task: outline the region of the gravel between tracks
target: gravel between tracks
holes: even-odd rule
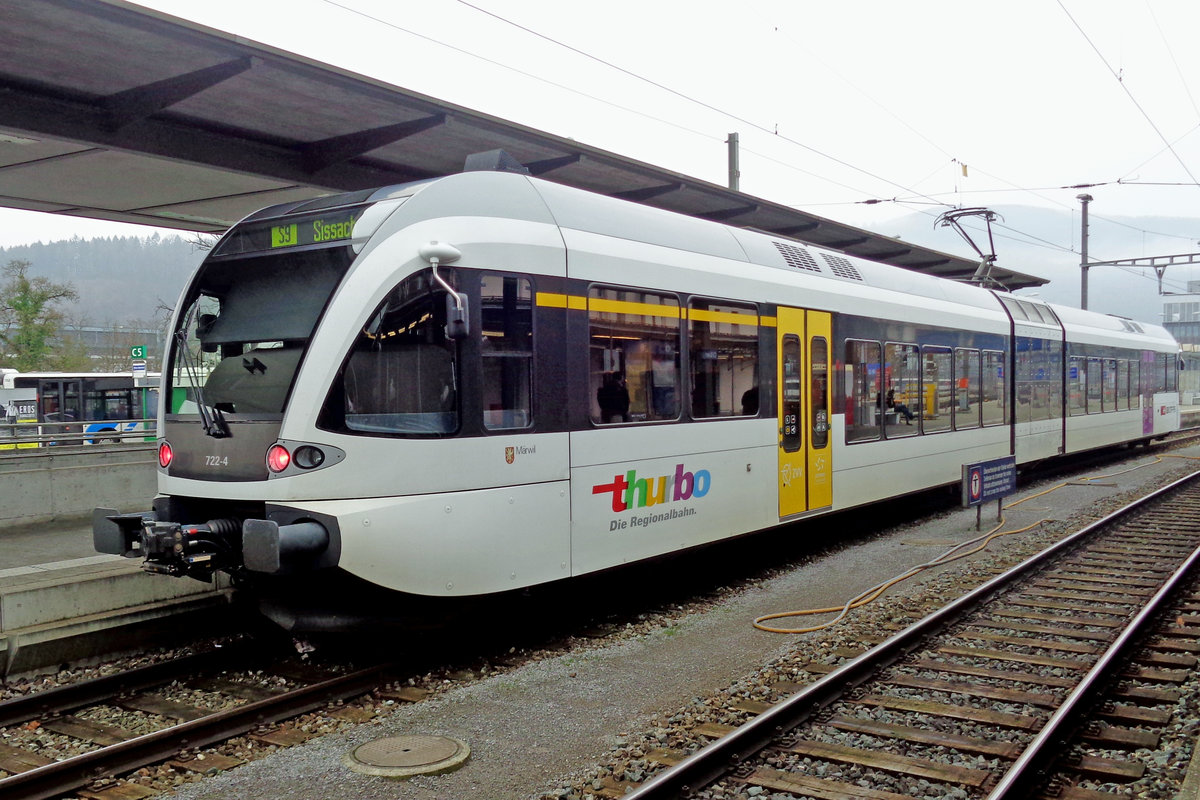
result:
[[[1107,476],[1092,486],[1071,485],[1005,511],[1007,531],[1048,516],[1054,520],[1024,534],[997,540],[985,553],[925,573],[890,590],[885,597],[828,631],[800,636],[767,634],[749,624],[757,615],[781,610],[841,605],[848,597],[975,536],[973,511],[950,510],[920,522],[850,541],[744,589],[718,598],[701,611],[681,618],[649,618],[600,640],[583,640],[581,647],[479,679],[449,684],[431,698],[346,731],[333,733],[177,790],[182,800],[234,797],[325,800],[330,797],[403,798],[556,798],[585,800],[609,780],[641,779],[650,769],[644,757],[651,748],[694,749],[705,741],[687,732],[697,723],[737,721],[728,704],[739,697],[770,699],[770,685],[781,680],[808,682],[814,678],[800,667],[811,661],[837,662],[841,649],[861,650],[889,624],[917,618],[1093,518],[1109,513],[1144,491],[1190,472],[1197,463],[1134,453],[1126,463],[1088,471]],[[471,760],[455,773],[400,782],[353,773],[341,763],[343,754],[379,736],[444,735],[466,740],[472,750]],[[1190,755],[1195,719],[1182,721],[1164,761],[1172,767],[1161,782],[1147,781],[1138,787],[1138,797],[1168,797]],[[1031,496],[1067,479],[1022,488],[1014,500]],[[757,793],[717,787],[714,797],[750,797]],[[1175,451],[1179,455],[1200,456],[1200,446]],[[1116,474],[1139,463],[1144,468]]]

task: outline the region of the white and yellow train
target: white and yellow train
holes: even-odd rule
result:
[[[151,512],[96,511],[96,549],[144,558],[148,570],[209,579],[216,570],[232,573],[275,619],[295,629],[349,626],[363,609],[401,608],[404,594],[440,598],[495,593],[563,579],[961,480],[962,465],[1012,455],[1021,464],[1079,451],[1162,436],[1178,427],[1177,344],[1162,328],[947,281],[765,234],[691,218],[506,172],[470,172],[422,182],[266,208],[231,228],[198,269],[178,306],[160,421],[159,492]]]

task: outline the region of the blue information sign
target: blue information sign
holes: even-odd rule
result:
[[[998,500],[1016,492],[1016,469],[1014,455],[1001,458],[962,466],[962,487],[963,507],[977,506],[992,500]]]

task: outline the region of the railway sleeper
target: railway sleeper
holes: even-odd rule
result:
[[[245,763],[243,760],[215,753],[196,754],[190,751],[183,751],[176,758],[166,762],[168,766],[179,771],[207,775],[211,776],[219,772],[228,770]]]
[[[742,780],[742,782],[774,791],[785,792],[818,800],[912,800],[911,796],[866,788],[853,784],[826,779],[794,774],[771,768],[761,767]]]
[[[1010,682],[1059,688],[1070,688],[1075,686],[1077,681],[1066,678],[1012,670],[977,667],[923,658],[904,663],[907,667],[941,673],[996,679]]]
[[[1128,783],[1138,780],[1144,776],[1146,768],[1143,762],[1135,760],[1119,760],[1081,754],[1072,754],[1063,759],[1057,766],[1086,777],[1114,783]]]
[[[54,763],[54,760],[19,748],[4,744],[0,744],[0,769],[11,774],[18,774],[39,767]]]
[[[893,675],[886,682],[894,686],[926,690],[1034,706],[1053,709],[1059,705],[1059,700],[1051,695],[977,684],[964,681],[952,681],[920,678],[915,676]]]
[[[43,729],[93,743],[102,746],[109,746],[121,743],[137,737],[137,734],[116,726],[101,724],[91,720],[71,715],[62,716],[44,721],[41,725]]]
[[[190,721],[202,718],[213,712],[201,708],[173,701],[152,694],[137,694],[115,699],[113,703],[122,708],[161,716],[181,721]]]
[[[115,779],[108,779],[98,782],[92,787],[76,791],[75,795],[86,800],[142,800],[153,796],[158,793],[134,783]]]
[[[896,774],[978,788],[988,785],[993,779],[993,772],[937,762],[926,759],[821,742],[801,741],[786,747],[788,751],[804,757],[844,764],[849,764]]]
[[[1118,749],[1157,749],[1161,736],[1156,732],[1101,723],[1091,723],[1086,728],[1081,737],[1084,741],[1095,744],[1105,748]]]
[[[1037,796],[1037,800],[1117,800],[1118,796],[1104,791],[1071,786],[1057,787],[1052,791],[1047,791]]]
[[[953,749],[965,753],[997,757],[1013,761],[1020,755],[1021,747],[1014,742],[983,739],[899,724],[835,715],[826,724],[840,730]]]

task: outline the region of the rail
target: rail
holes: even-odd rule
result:
[[[67,736],[86,739],[102,746],[88,752],[45,764],[46,758],[33,751],[25,754],[27,768],[0,779],[0,795],[9,800],[47,800],[67,794],[102,778],[123,774],[269,725],[304,714],[330,704],[368,693],[385,683],[397,666],[386,662],[340,674],[311,676],[299,687],[279,693],[226,680],[227,688],[209,689],[218,692],[248,690],[252,694],[240,694],[247,702],[218,709],[185,708],[180,704],[149,699],[151,713],[174,717],[176,724],[139,736],[118,728],[90,726],[72,715],[54,716],[94,702],[122,702],[111,693],[124,692],[119,698],[137,703],[139,689],[218,671],[223,677],[228,669],[236,669],[246,660],[248,648],[236,647],[229,652],[194,656],[139,670],[133,675],[98,680],[57,692],[53,690],[0,704],[0,713],[7,722],[37,717],[46,720],[45,728],[56,730],[55,720],[69,726]],[[112,797],[142,797],[144,793],[127,794],[128,784],[117,782]],[[287,666],[277,661],[272,670]]]
[[[100,444],[142,443],[155,440],[157,433],[157,420],[153,418],[123,420],[90,420],[70,422],[18,423],[0,423],[0,451],[26,450],[52,446],[83,446]]]

